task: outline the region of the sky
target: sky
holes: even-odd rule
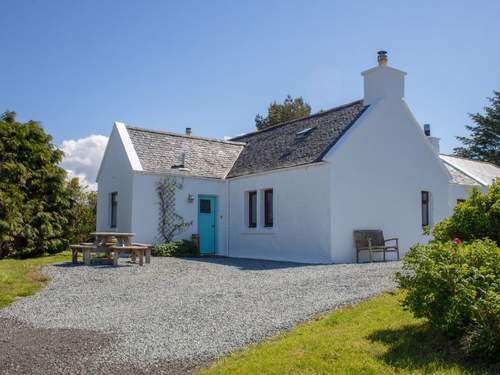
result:
[[[500,90],[500,1],[227,1],[139,1],[1,0],[2,26],[0,33],[0,44],[4,52],[0,64],[0,109],[17,111],[19,121],[38,120],[67,155],[63,165],[69,172],[92,184],[113,123],[117,121],[146,128],[180,132],[191,126],[195,135],[219,138],[233,136],[253,130],[255,114],[264,114],[270,102],[283,100],[287,94],[301,96],[312,106],[313,112],[328,109],[363,97],[361,71],[376,66],[376,51],[388,50],[389,65],[407,72],[405,98],[419,123],[431,123],[433,136],[441,137],[441,151],[448,153],[459,144],[454,136],[466,134],[464,126],[471,123],[467,113],[481,112],[493,90]]]

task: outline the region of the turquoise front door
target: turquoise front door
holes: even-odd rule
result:
[[[198,199],[198,231],[200,238],[200,254],[215,254],[217,249],[216,233],[217,235],[217,198],[213,196],[200,195]]]

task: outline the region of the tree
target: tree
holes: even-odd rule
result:
[[[67,188],[69,192],[70,202],[70,213],[68,227],[68,239],[70,243],[80,243],[88,241],[91,232],[95,231],[96,225],[96,205],[97,199],[96,192],[87,190],[87,186],[81,186],[78,178],[73,178],[67,182]]]
[[[455,137],[465,145],[454,149],[455,155],[477,160],[490,162],[500,166],[500,91],[494,91],[494,96],[488,99],[491,105],[484,108],[486,113],[484,115],[479,113],[469,115],[476,125],[467,125],[466,128],[470,133],[470,137]]]
[[[305,102],[302,97],[300,97],[293,99],[289,94],[287,96],[282,104],[274,101],[268,108],[268,112],[267,117],[264,117],[259,114],[256,115],[255,120],[255,125],[259,131],[274,125],[310,115],[311,111],[310,105]]]
[[[10,255],[18,257],[25,257],[62,251],[67,248],[68,242],[67,234],[71,207],[70,196],[67,186],[66,177],[66,172],[58,166],[64,154],[53,145],[51,136],[47,135],[39,124],[33,120],[23,124],[16,121],[15,112],[5,112],[0,119],[0,258]]]

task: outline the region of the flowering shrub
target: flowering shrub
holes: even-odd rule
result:
[[[415,316],[427,318],[432,326],[449,337],[460,342],[462,347],[470,354],[494,358],[500,356],[500,249],[493,240],[477,240],[467,243],[456,237],[454,240],[444,242],[434,241],[426,245],[417,244],[405,255],[403,272],[397,274],[398,285],[406,291],[403,306],[411,310]]]
[[[486,193],[482,193],[476,189],[471,192],[469,198],[456,206],[452,215],[439,223],[433,228],[432,233],[437,241],[450,241],[457,238],[463,241],[470,241],[476,239],[481,239],[488,238],[494,241],[500,246],[500,179],[497,179],[497,183],[490,186]]]

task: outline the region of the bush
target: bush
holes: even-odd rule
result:
[[[172,241],[167,243],[159,244],[155,244],[152,248],[151,254],[154,256],[172,257],[193,256],[199,256],[200,254],[197,246],[193,241],[183,240],[178,241]]]
[[[486,193],[482,193],[476,189],[473,189],[468,199],[456,206],[452,215],[435,226],[432,233],[437,241],[450,241],[455,238],[459,238],[464,241],[469,241],[477,239],[489,238],[494,241],[500,246],[500,179],[498,179],[496,184],[491,185]]]
[[[445,242],[434,241],[426,245],[417,244],[405,255],[403,272],[396,275],[400,287],[406,291],[403,306],[413,312],[415,316],[427,318],[432,326],[449,337],[460,342],[463,348],[472,355],[494,358],[500,355],[500,248],[492,240],[478,240],[468,243],[462,243],[456,240]]]

